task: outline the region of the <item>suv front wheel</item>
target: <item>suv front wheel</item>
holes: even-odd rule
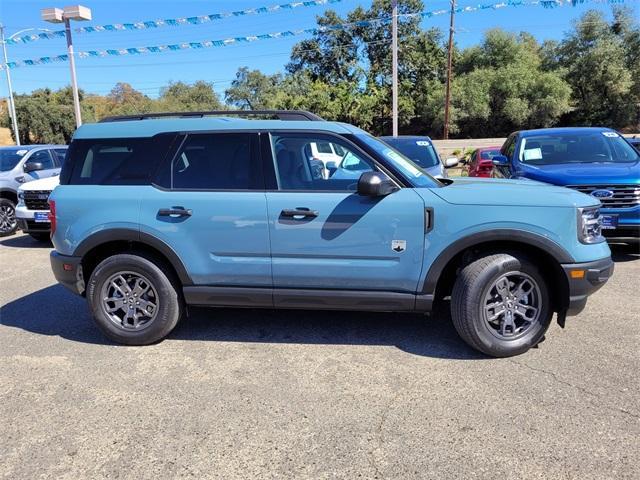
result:
[[[181,317],[184,309],[182,299],[176,281],[170,278],[156,262],[146,256],[131,254],[117,254],[102,261],[93,271],[87,287],[87,298],[94,318],[98,326],[107,337],[116,342],[128,345],[147,345],[161,340],[171,332]]]
[[[451,310],[454,326],[464,341],[474,348],[486,354],[497,357],[507,357],[523,353],[540,342],[549,326],[553,314],[548,287],[543,276],[533,263],[523,256],[507,254],[495,254],[480,258],[465,266],[460,272],[454,286],[451,298]]]

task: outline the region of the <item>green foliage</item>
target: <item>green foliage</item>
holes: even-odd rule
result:
[[[500,29],[489,30],[480,44],[461,50],[454,48],[450,133],[460,137],[504,136],[514,130],[562,125],[599,125],[640,130],[640,27],[631,10],[615,7],[610,21],[599,11],[587,11],[563,40],[538,43],[530,33],[513,34]],[[125,83],[118,83],[107,96],[82,95],[83,120],[94,121],[106,116],[158,111],[183,111],[233,109],[307,109],[327,119],[352,123],[376,134],[389,133],[391,128],[391,27],[388,21],[364,26],[357,22],[389,17],[391,0],[374,0],[368,9],[359,5],[343,17],[330,9],[316,19],[320,26],[343,25],[345,29],[320,31],[314,36],[295,45],[285,72],[268,75],[242,66],[221,101],[211,83],[200,81],[190,85],[180,82],[171,83],[162,89],[158,98],[150,98]],[[418,16],[399,16],[399,112],[401,133],[428,134],[439,138],[443,131],[446,70],[446,45],[443,31],[436,29],[421,30]],[[18,96],[15,101],[24,142],[68,142],[75,127],[70,88],[65,88],[55,92],[45,89]],[[400,0],[400,15],[420,12],[425,8],[422,0]],[[0,121],[5,127],[10,125],[5,112]]]

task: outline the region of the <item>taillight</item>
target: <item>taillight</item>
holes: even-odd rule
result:
[[[56,204],[54,200],[49,200],[49,203],[48,201],[50,207],[48,215],[48,218],[50,222],[51,227],[51,233],[52,237],[55,232],[56,228]]]

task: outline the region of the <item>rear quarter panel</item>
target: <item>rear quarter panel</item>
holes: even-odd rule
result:
[[[52,238],[53,245],[58,252],[65,255],[73,255],[76,249],[81,242],[95,233],[105,230],[117,228],[124,228],[139,231],[140,186],[106,186],[84,185],[59,185],[50,196],[50,200],[54,200],[56,204],[57,229]]]

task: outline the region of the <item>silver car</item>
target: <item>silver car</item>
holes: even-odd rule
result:
[[[68,147],[64,145],[28,145],[22,146],[0,147],[0,237],[13,234],[17,228],[15,209],[18,202],[18,187],[22,184],[29,181],[59,175],[62,164]]]

